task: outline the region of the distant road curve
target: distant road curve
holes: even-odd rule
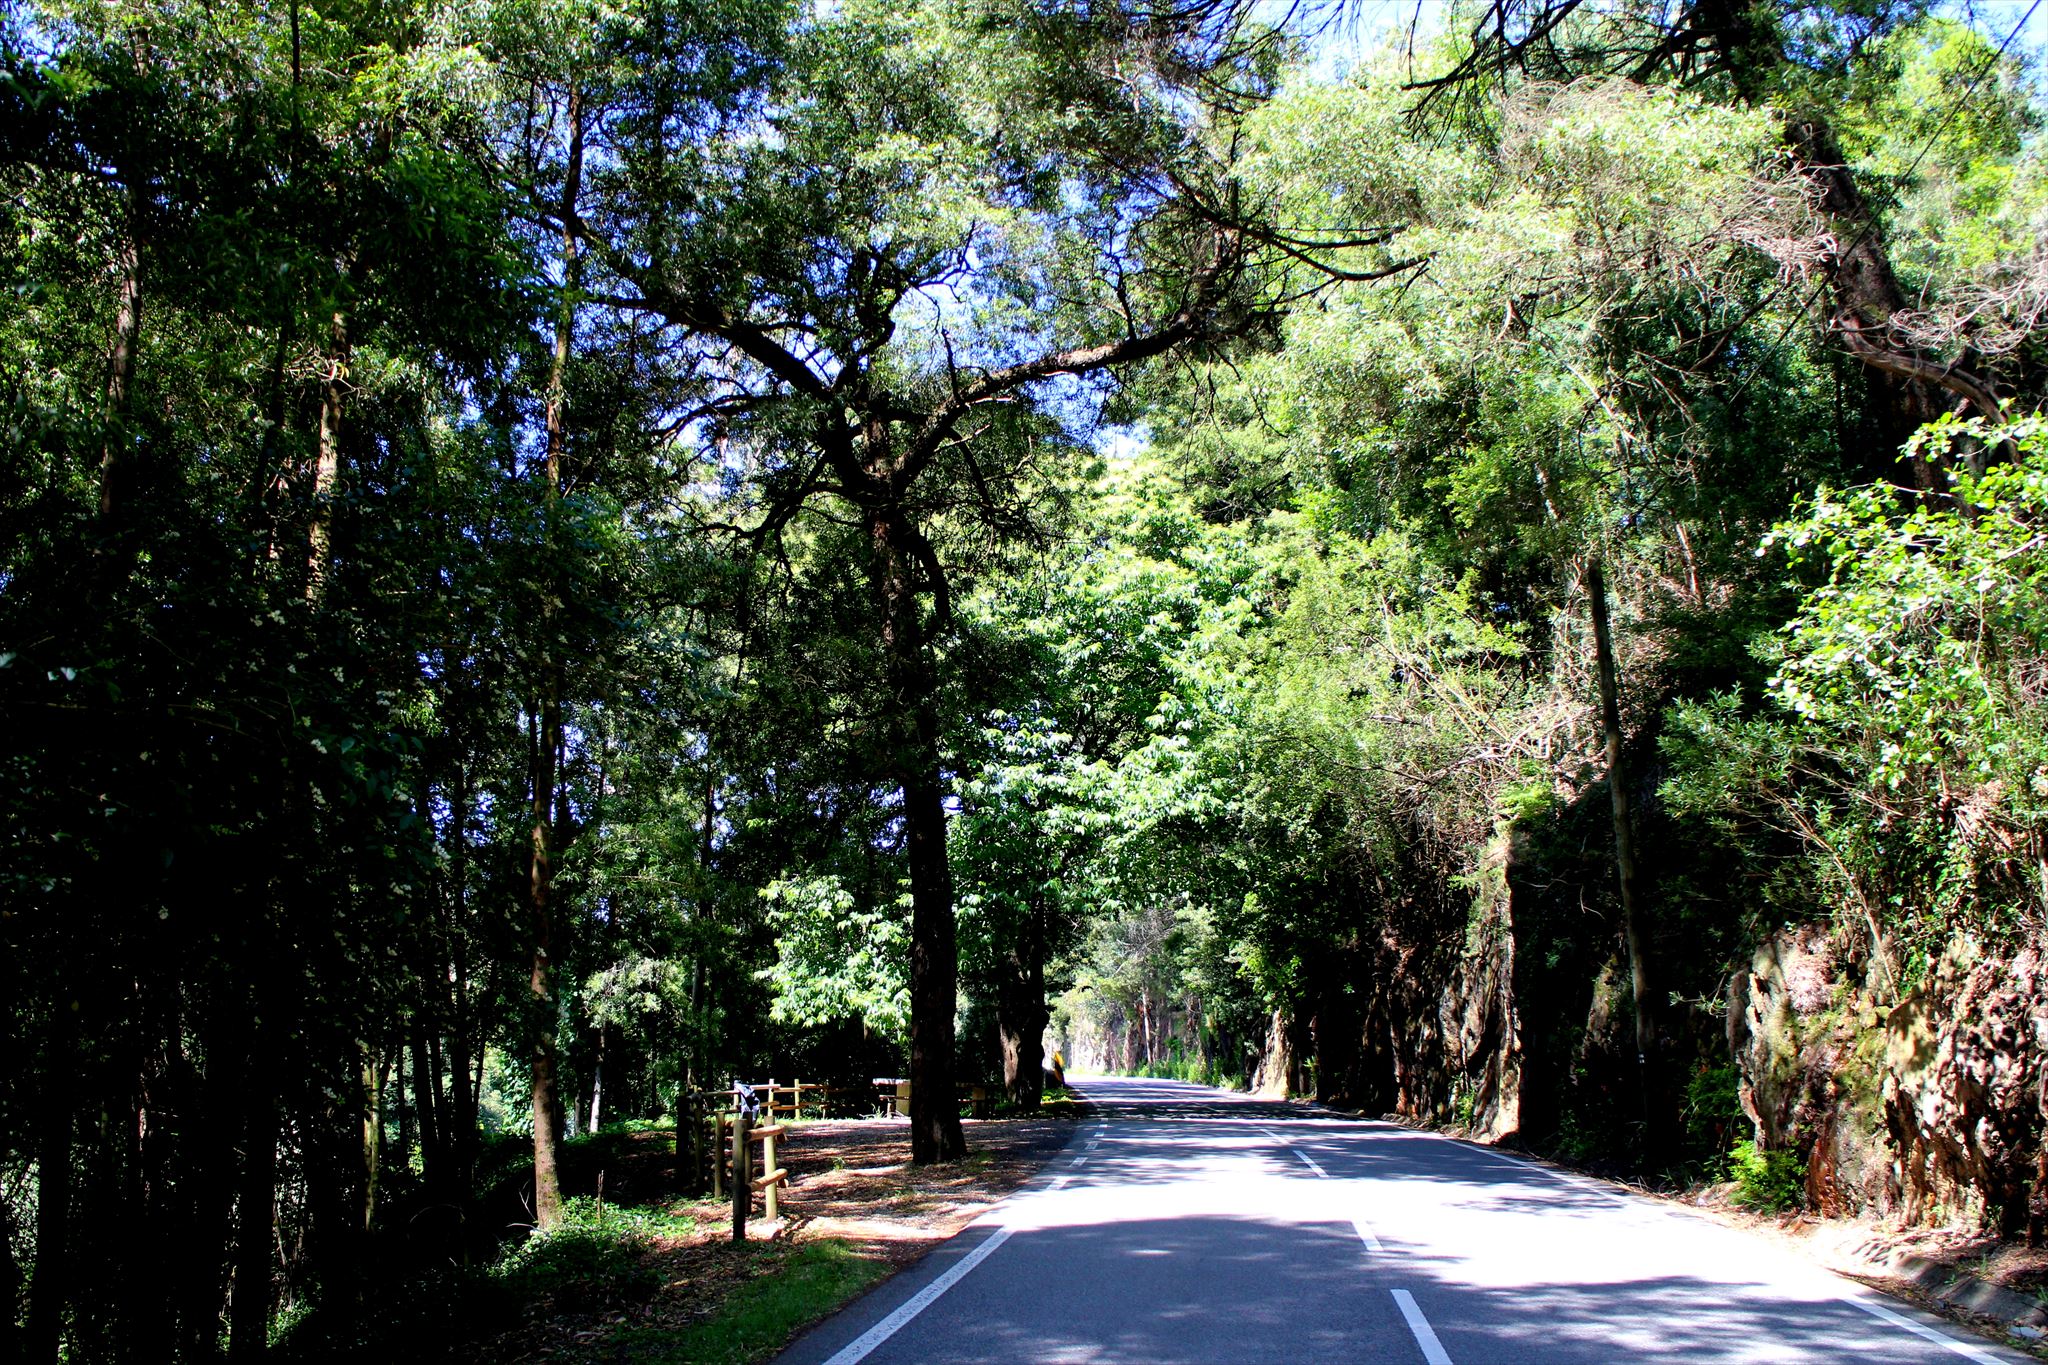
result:
[[[907,1273],[888,1282],[793,1344],[780,1365],[906,1365],[910,1362],[1283,1362],[1419,1362],[1423,1365],[1618,1365],[1622,1362],[1811,1362],[1815,1365],[1922,1365],[2029,1360],[1825,1272],[1753,1237],[1507,1155],[1382,1123],[1330,1118],[1306,1106],[1264,1102],[1181,1082],[1115,1079],[1076,1082],[1097,1109],[1069,1147],[1030,1186]]]

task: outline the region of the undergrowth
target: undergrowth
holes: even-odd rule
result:
[[[776,1353],[795,1331],[833,1312],[888,1273],[884,1264],[861,1258],[843,1241],[817,1240],[790,1246],[772,1244],[755,1253],[779,1261],[739,1286],[713,1317],[679,1330],[652,1328],[629,1329],[608,1342],[617,1357],[648,1365],[748,1365]]]

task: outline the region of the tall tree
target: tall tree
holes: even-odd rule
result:
[[[914,1159],[942,1161],[963,1151],[952,1072],[958,953],[946,834],[947,770],[936,653],[952,623],[948,574],[930,534],[941,518],[1013,518],[1005,461],[1036,452],[1024,399],[1050,387],[1253,330],[1266,320],[1267,246],[1237,206],[1223,131],[1192,122],[1170,87],[1133,85],[1113,77],[1112,48],[1095,24],[1020,8],[966,14],[942,5],[895,11],[856,6],[794,33],[787,58],[764,80],[758,108],[715,136],[677,147],[666,121],[619,125],[618,167],[573,227],[617,286],[605,302],[658,317],[698,354],[717,395],[694,419],[712,469],[730,468],[743,452],[754,478],[734,525],[754,552],[768,551],[800,515],[849,518],[856,527],[882,695],[874,762],[901,797],[903,849],[912,895],[910,1052]],[[657,46],[638,104],[651,109],[678,103],[662,73],[690,69]],[[645,42],[675,41],[651,26]]]

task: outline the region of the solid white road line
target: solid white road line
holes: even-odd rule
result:
[[[1392,1289],[1391,1294],[1429,1365],[1452,1365],[1451,1359],[1408,1290]]]
[[[1596,1181],[1557,1171],[1541,1164],[1475,1144],[1454,1144],[1481,1156],[1529,1172],[1569,1188],[1599,1196],[1619,1206],[1671,1217],[1669,1212],[1648,1201],[1615,1190]],[[1890,1309],[1852,1294],[1843,1294],[1842,1299],[1883,1320],[1981,1365],[2005,1365],[1998,1357]],[[1357,1223],[1360,1233],[1376,1251],[1380,1248],[1362,1223]],[[1418,1311],[1409,1318],[1411,1327],[1421,1322],[1424,1332],[1428,1328]],[[1396,1298],[1405,1298],[1406,1291],[1395,1291]],[[1430,1347],[1424,1346],[1426,1356]]]
[[[2004,1365],[1999,1358],[1964,1342],[1955,1339],[1909,1317],[1854,1295],[1842,1295],[1845,1301],[1882,1320],[1902,1328],[1930,1342],[1944,1347],[1960,1356],[1983,1365]]]
[[[829,1358],[825,1365],[856,1365],[922,1312],[996,1250],[1012,1234],[1009,1226],[1002,1226],[948,1270],[855,1340]]]

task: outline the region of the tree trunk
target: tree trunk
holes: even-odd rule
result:
[[[361,1228],[366,1235],[373,1229],[380,1189],[383,1140],[385,1069],[383,1059],[372,1047],[363,1046],[361,1075],[364,1106],[362,1115],[360,1157],[363,1174],[359,1207]]]
[[[1029,1112],[1038,1109],[1044,1085],[1044,1031],[1049,1018],[1044,996],[1042,939],[1033,915],[1009,951],[997,989],[998,1031],[1001,1039],[1004,1088],[1013,1106]]]
[[[592,1081],[591,1096],[589,1105],[587,1131],[593,1134],[599,1131],[601,1120],[606,1029],[605,1025],[601,1023],[598,1031]]]
[[[536,1223],[544,1231],[556,1227],[561,1219],[555,1005],[550,951],[557,766],[564,739],[561,660],[551,658],[543,664],[545,694],[538,709],[531,792],[532,827],[529,893],[535,933],[530,975],[534,1034],[531,1067]],[[583,116],[580,89],[571,84],[567,110],[568,155],[562,197],[564,292],[557,318],[546,410],[546,488],[550,510],[560,501],[566,440],[565,381],[572,346],[579,268],[578,246],[573,230],[583,164]],[[552,640],[553,605],[544,611],[544,639]]]
[[[1993,385],[1974,371],[1970,354],[1947,360],[1923,352],[1892,328],[1892,320],[1908,303],[1894,273],[1879,222],[1846,164],[1830,124],[1819,116],[1803,116],[1786,122],[1782,139],[1812,189],[1812,199],[1827,222],[1833,245],[1819,266],[1832,298],[1827,330],[1864,365],[1871,378],[1879,446],[1871,455],[1872,477],[1887,478],[1895,468],[1899,448],[1918,428],[1941,414],[1947,402],[1966,401],[1994,424],[2003,420]],[[1923,456],[1914,456],[1914,481],[1923,494],[1946,493],[1944,474]]]
[[[127,438],[123,426],[128,409],[140,331],[143,298],[140,248],[136,239],[135,192],[131,186],[129,225],[116,250],[122,278],[118,289],[114,337],[110,346],[104,412],[104,428],[100,461],[100,490],[99,513],[102,522],[111,521],[123,501],[120,483],[125,473],[124,448]]]
[[[415,1026],[411,1043],[412,1065],[412,1106],[423,1171],[428,1174],[428,1184],[438,1184],[445,1179],[446,1149],[443,1142],[443,1102],[440,1090],[440,1064],[438,1052],[425,1026]]]
[[[935,680],[925,653],[920,607],[914,581],[910,529],[899,508],[874,513],[870,527],[883,611],[882,644],[889,685],[896,762],[904,805],[912,899],[910,1068],[913,1163],[959,1159],[966,1151],[955,1086],[955,1012],[957,1005],[957,938],[947,848],[943,777],[940,764]]]
[[[25,1334],[26,1360],[41,1365],[59,1360],[64,1309],[71,1297],[69,1278],[71,1268],[70,1233],[76,1016],[67,990],[54,993],[49,1047],[45,1067],[44,1092],[38,1107],[43,1125],[37,1149],[38,1185],[35,1256]]]
[[[1603,565],[1597,556],[1588,561],[1584,576],[1593,625],[1608,784],[1610,791],[1617,878],[1624,938],[1630,967],[1646,1162],[1661,1139],[1657,1116],[1657,1015],[1646,942],[1637,896],[1634,841],[1623,748],[1618,689],[1618,673],[1614,654]]]
[[[242,1176],[238,1202],[237,1233],[230,1312],[230,1363],[236,1365],[262,1359],[267,1352],[267,1337],[274,1304],[274,1257],[276,1170],[278,1122],[271,1067],[259,1050],[245,1093],[246,1115]]]
[[[1254,1092],[1263,1096],[1284,1098],[1289,1094],[1293,1068],[1293,1054],[1290,1029],[1284,1011],[1277,1008],[1271,1012],[1267,1039],[1253,1083]]]
[[[452,994],[448,1038],[449,1104],[444,1133],[451,1165],[445,1188],[467,1195],[479,1140],[478,1119],[480,1084],[471,1083],[472,1024],[468,984],[466,924],[467,830],[469,801],[466,772],[458,762],[450,798],[451,857],[448,905],[447,955],[452,961]],[[475,1050],[481,1062],[482,1048]]]
[[[306,596],[309,601],[317,601],[323,593],[331,557],[332,503],[339,473],[339,441],[350,354],[350,346],[344,314],[338,310],[331,317],[330,342],[319,412],[311,517],[308,534]]]
[[[559,703],[551,696],[541,704],[532,754],[531,808],[532,818],[528,895],[535,925],[529,982],[532,1040],[530,1067],[535,1189],[534,1212],[537,1226],[544,1231],[554,1229],[561,1220],[561,1195],[558,1165],[559,1142],[556,1049],[556,1010],[552,980],[551,943],[552,819],[556,753],[562,730]]]

